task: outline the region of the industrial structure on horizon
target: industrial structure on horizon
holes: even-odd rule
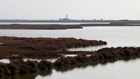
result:
[[[67,14],[65,18],[59,18],[60,21],[64,21],[62,20],[66,21],[71,20],[67,17],[69,16]]]

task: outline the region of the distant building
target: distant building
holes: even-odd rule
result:
[[[60,18],[59,20],[63,21],[67,21],[71,19],[68,18],[68,16],[67,14],[65,18]]]

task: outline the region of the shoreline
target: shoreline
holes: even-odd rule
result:
[[[53,24],[1,24],[0,27],[0,29],[30,29],[43,30],[47,29],[50,30],[64,29],[80,29],[84,28],[79,25],[67,25]]]

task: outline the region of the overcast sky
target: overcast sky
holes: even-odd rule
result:
[[[64,17],[67,13],[69,16],[69,18],[74,19],[140,19],[140,0],[0,0],[0,19],[58,19]]]

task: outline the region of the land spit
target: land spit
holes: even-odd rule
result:
[[[54,57],[52,58],[58,57],[62,54],[65,53],[65,54],[70,52],[65,52],[68,50],[66,49],[80,47],[95,46],[104,45],[108,44],[104,41],[98,40],[100,41],[94,40],[86,40],[82,39],[68,38],[25,38],[9,37],[0,37],[0,43],[3,43],[0,46],[0,58],[7,57],[11,58],[14,57],[26,57],[30,58],[29,57],[33,58],[34,57],[39,58],[43,57],[41,58],[47,58]]]
[[[6,24],[2,24],[4,25],[0,25],[0,29],[33,29],[40,30],[51,29],[49,30],[54,29],[52,30],[57,29],[78,29],[83,28],[79,25],[69,25],[55,24],[8,24],[10,25]]]

